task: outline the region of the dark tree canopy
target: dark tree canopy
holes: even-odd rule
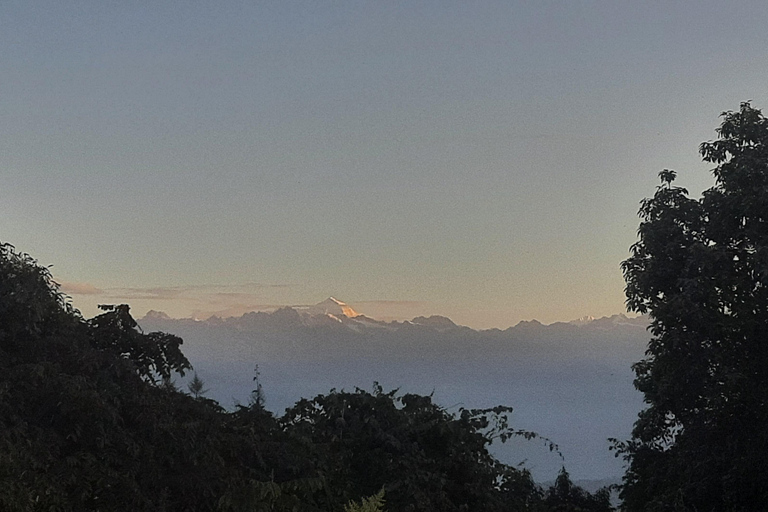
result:
[[[630,441],[616,445],[629,463],[622,495],[627,510],[762,510],[768,502],[768,428],[768,228],[768,121],[759,110],[744,102],[738,111],[724,113],[717,140],[700,144],[703,160],[714,164],[715,184],[698,199],[689,197],[687,190],[674,185],[676,174],[668,169],[660,173],[661,183],[654,196],[641,202],[639,240],[631,249],[631,256],[622,263],[629,310],[651,315],[651,337],[645,359],[635,364],[636,386],[644,395],[647,406],[639,415]]]
[[[299,402],[285,414],[281,421],[290,432],[301,437],[314,452],[312,458],[318,464],[317,469],[326,476],[337,501],[344,502],[357,496],[373,495],[385,484],[388,508],[400,511],[438,510],[447,512],[462,510],[507,510],[509,506],[521,509],[540,500],[540,494],[527,471],[505,466],[488,453],[487,448],[496,435],[508,436],[516,433],[506,425],[507,408],[492,410],[463,410],[456,416],[435,405],[430,397],[411,394],[397,396],[395,391],[385,392],[376,385],[373,393],[358,390],[354,392],[335,392]]]

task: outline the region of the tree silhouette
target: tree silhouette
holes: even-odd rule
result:
[[[677,174],[667,169],[660,173],[661,183],[654,196],[641,202],[639,240],[631,249],[631,256],[623,263],[628,309],[652,316],[651,335],[646,358],[634,365],[637,389],[643,392],[647,407],[640,413],[629,441],[614,445],[629,463],[621,495],[627,510],[760,510],[768,503],[768,465],[764,464],[768,447],[768,349],[768,121],[759,110],[744,102],[737,112],[724,112],[717,140],[700,144],[703,160],[714,164],[715,184],[698,199],[690,198],[686,189],[673,185]]]
[[[610,491],[606,488],[600,489],[595,494],[590,494],[580,487],[575,485],[571,480],[569,475],[564,466],[560,472],[553,486],[548,489],[546,493],[544,502],[552,512],[611,512],[613,508],[610,503]]]
[[[209,391],[208,389],[204,389],[204,383],[202,379],[198,376],[197,372],[194,372],[193,377],[188,384],[188,389],[194,398],[199,398]]]

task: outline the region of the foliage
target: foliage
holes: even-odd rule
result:
[[[28,254],[16,252],[12,245],[0,242],[0,295],[3,299],[0,303],[0,354],[2,362],[11,363],[18,354],[20,345],[27,340],[39,340],[44,334],[67,333],[80,327],[83,320],[59,290],[48,269],[41,266]]]
[[[613,508],[610,502],[610,493],[609,489],[605,488],[599,490],[593,494],[588,493],[581,488],[573,484],[568,473],[563,466],[554,484],[546,493],[544,502],[552,512],[611,512]]]
[[[350,501],[344,508],[344,512],[383,512],[385,503],[384,496],[384,490],[382,489],[376,494],[370,497],[362,499],[360,503]]]
[[[140,376],[153,382],[169,378],[174,371],[184,376],[184,371],[192,367],[179,348],[182,342],[180,337],[160,332],[143,333],[131,315],[129,305],[99,305],[100,309],[108,312],[100,315],[89,321],[92,344],[97,348],[111,351],[130,360],[135,366]]]
[[[385,490],[390,509],[401,511],[427,511],[478,510],[489,511],[528,510],[549,510],[541,490],[533,481],[528,471],[502,464],[488,452],[488,446],[495,440],[505,441],[513,437],[544,440],[549,449],[559,452],[555,444],[533,432],[511,428],[509,424],[510,407],[499,406],[488,409],[460,409],[455,415],[433,403],[431,397],[411,394],[398,395],[397,390],[386,392],[376,383],[372,393],[357,388],[354,392],[337,391],[300,401],[280,419],[285,431],[304,447],[316,470],[326,478],[329,492],[320,500],[328,510],[338,510],[340,505],[375,493],[376,489]],[[574,486],[577,503],[602,504],[607,494],[594,496]],[[599,511],[612,510],[609,506],[583,509]],[[570,495],[561,502],[569,503]]]
[[[5,243],[0,246],[0,411],[0,511],[51,510],[205,510],[203,497],[223,494],[227,478],[242,472],[225,448],[232,438],[225,433],[226,417],[218,406],[208,402],[198,402],[159,383],[155,375],[169,376],[171,371],[180,371],[190,366],[179,350],[180,340],[158,333],[141,334],[126,307],[109,308],[93,321],[85,321],[68,303],[45,268]]]
[[[724,112],[717,140],[700,145],[703,160],[714,164],[715,185],[694,200],[684,188],[674,186],[675,172],[667,170],[660,172],[661,183],[654,196],[641,202],[639,240],[631,249],[631,256],[622,263],[629,310],[652,315],[651,333],[646,358],[634,365],[637,389],[643,392],[647,406],[638,417],[630,441],[615,445],[629,463],[622,492],[626,510],[759,510],[768,499],[768,468],[763,459],[768,450],[768,350],[768,127],[766,117],[747,102],[737,112]]]
[[[249,400],[249,405],[256,408],[260,409],[264,409],[266,399],[263,387],[260,381],[260,374],[259,369],[257,364],[254,369],[254,376],[252,379],[256,387],[252,391]]]

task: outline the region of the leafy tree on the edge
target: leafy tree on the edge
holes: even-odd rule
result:
[[[202,381],[192,386],[193,397],[178,391],[171,378],[192,368],[180,349],[183,340],[168,333],[143,333],[125,305],[101,307],[104,313],[85,321],[59,291],[48,270],[8,244],[0,243],[0,509],[4,512],[53,511],[211,511],[234,512],[273,511],[341,511],[358,503],[379,509],[384,492],[388,511],[416,511],[605,510],[602,502],[586,500],[579,490],[559,494],[553,509],[527,471],[502,464],[486,451],[493,439],[516,435],[535,437],[534,433],[512,430],[507,424],[509,409],[463,410],[454,415],[433,404],[430,397],[382,391],[334,392],[299,402],[279,420],[264,408],[259,385],[252,403],[229,412],[203,395]],[[571,502],[579,507],[561,508]]]
[[[629,463],[622,492],[625,510],[637,511],[693,510],[697,511],[764,510],[768,503],[768,305],[768,121],[759,110],[744,102],[737,112],[724,112],[717,140],[700,144],[703,160],[714,164],[715,184],[698,199],[690,198],[684,188],[674,186],[675,172],[668,170],[660,172],[661,183],[654,196],[641,202],[639,240],[631,249],[631,256],[621,264],[626,281],[627,308],[652,316],[651,337],[645,359],[635,364],[636,386],[644,394],[647,407],[639,415],[630,441],[615,445]]]
[[[68,304],[47,270],[26,254],[18,254],[9,244],[0,244],[0,511],[98,510],[109,511],[215,510],[219,498],[253,480],[269,480],[272,467],[290,466],[290,455],[260,444],[275,424],[271,416],[252,423],[241,414],[228,415],[213,401],[189,397],[163,384],[163,378],[191,367],[179,348],[182,339],[162,333],[141,333],[125,306],[106,308],[105,312],[88,322]],[[286,470],[278,475],[288,480],[294,476]]]

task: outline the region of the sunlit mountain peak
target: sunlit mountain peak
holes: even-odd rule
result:
[[[311,315],[332,315],[338,317],[340,314],[351,319],[360,315],[351,307],[345,303],[333,297],[329,297],[329,298],[315,305],[308,308],[305,311]]]

